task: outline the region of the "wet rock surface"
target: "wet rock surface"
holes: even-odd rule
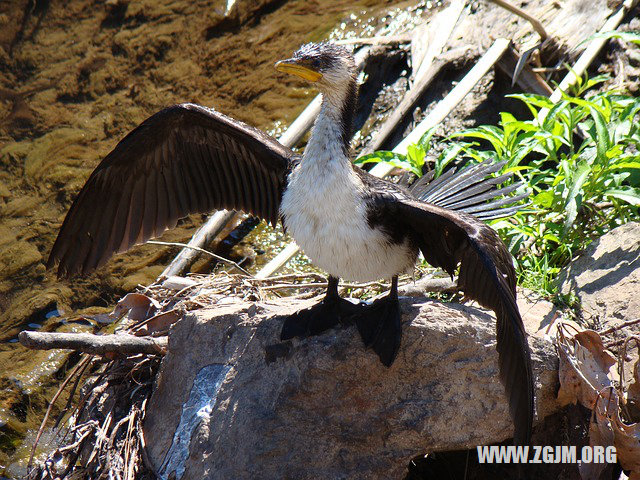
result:
[[[148,408],[144,427],[150,461],[162,478],[169,478],[172,472],[183,478],[364,478],[403,478],[410,459],[427,451],[452,450],[505,440],[512,435],[512,427],[502,385],[498,381],[494,317],[475,308],[417,298],[401,299],[404,324],[402,346],[397,359],[390,369],[382,366],[373,352],[365,350],[355,328],[333,330],[315,338],[283,343],[278,342],[283,316],[305,306],[310,302],[240,303],[190,314],[173,327],[156,388]],[[542,419],[558,409],[555,399],[557,368],[554,348],[548,341],[530,337],[537,384],[538,414]]]

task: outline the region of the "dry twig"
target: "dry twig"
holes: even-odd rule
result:
[[[128,354],[164,354],[167,347],[167,337],[140,337],[127,334],[97,335],[85,333],[69,333],[24,331],[19,333],[19,340],[22,345],[28,348],[41,350],[56,349],[69,349],[97,355],[104,355],[109,353]]]
[[[145,243],[160,245],[169,246],[175,246],[194,250],[208,255],[223,263],[224,263],[237,269],[247,276],[252,276],[251,274],[235,262],[213,253],[209,251],[198,246],[175,242],[169,242],[150,240]]]

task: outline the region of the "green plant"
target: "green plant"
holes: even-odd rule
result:
[[[566,95],[556,105],[544,96],[521,94],[510,96],[524,102],[533,117],[529,120],[518,120],[512,114],[503,112],[498,126],[484,125],[452,135],[443,151],[435,160],[436,176],[453,160],[478,162],[489,160],[507,162],[502,173],[511,171],[524,182],[532,193],[529,205],[510,218],[493,221],[492,226],[498,230],[516,258],[520,284],[548,295],[555,293],[554,280],[559,270],[579,251],[588,245],[593,239],[626,222],[639,219],[640,193],[640,99],[611,91],[584,96],[586,91],[603,81],[604,77],[579,80],[571,95]]]
[[[596,33],[579,44],[580,45],[587,43],[594,39],[598,38],[605,39],[616,38],[625,41],[640,45],[640,32],[632,31],[623,32],[619,31],[611,31],[607,32]]]
[[[406,155],[390,151],[378,151],[357,158],[354,163],[360,166],[371,163],[383,163],[412,172],[418,177],[422,176],[426,155],[431,146],[431,141],[435,128],[431,128],[426,132],[416,144],[409,145],[407,151]]]

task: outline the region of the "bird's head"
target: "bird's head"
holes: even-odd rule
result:
[[[291,58],[277,62],[275,68],[279,71],[295,75],[316,84],[320,90],[334,89],[355,80],[356,71],[354,57],[346,48],[338,45],[322,42],[324,43],[308,43],[298,49]]]

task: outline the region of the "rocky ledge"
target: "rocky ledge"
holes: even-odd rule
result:
[[[447,304],[424,298],[401,298],[404,326],[401,351],[390,369],[380,364],[375,354],[365,349],[355,328],[338,329],[303,341],[278,342],[283,317],[310,303],[290,300],[258,304],[236,303],[187,315],[170,332],[169,345],[143,427],[150,461],[160,478],[236,478],[328,478],[402,478],[410,459],[423,452],[466,448],[502,441],[512,436],[512,426],[503,388],[498,379],[494,316],[487,312],[470,306]],[[537,387],[537,414],[540,419],[556,411],[557,361],[553,344],[538,334],[530,337]]]

